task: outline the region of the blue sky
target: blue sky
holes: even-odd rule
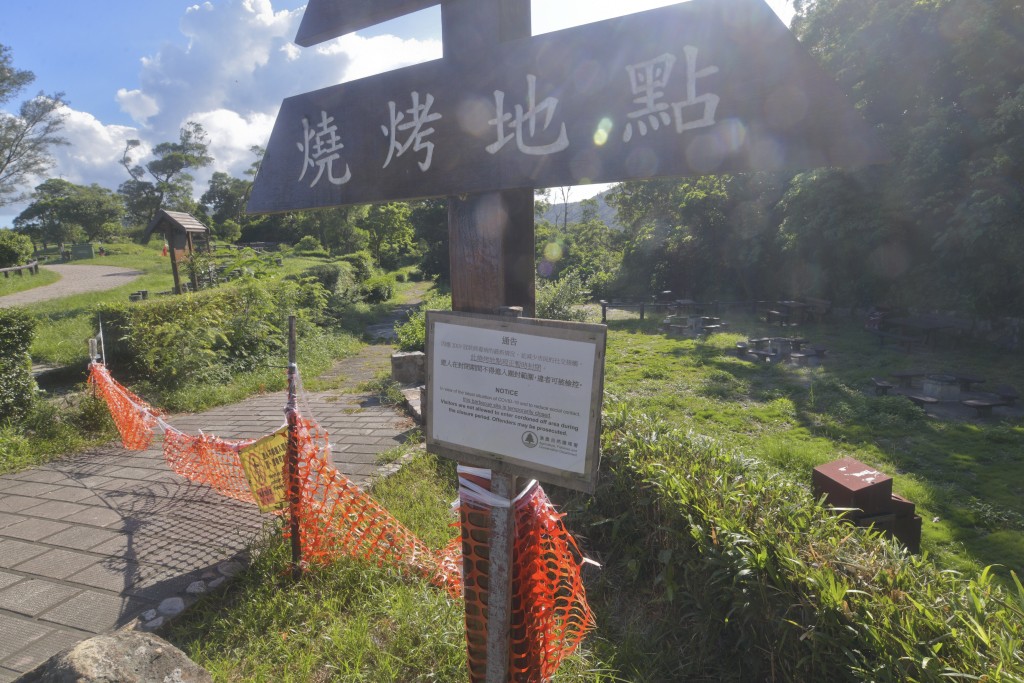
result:
[[[212,171],[219,170],[240,176],[253,160],[248,147],[266,144],[280,102],[285,97],[440,56],[440,12],[437,6],[312,48],[299,48],[293,42],[306,0],[14,0],[5,3],[0,24],[0,43],[9,47],[15,68],[33,70],[37,80],[7,107],[12,111],[23,98],[36,92],[64,92],[69,105],[65,134],[72,144],[57,151],[57,164],[46,177],[61,177],[80,184],[98,183],[113,190],[128,177],[118,163],[126,139],[142,139],[144,153],[160,142],[177,139],[177,132],[187,120],[200,121],[209,133],[215,164],[197,177],[196,194],[201,194]],[[537,34],[670,4],[673,0],[533,0],[533,31]],[[793,13],[789,0],[769,0],[769,4],[788,25]],[[0,227],[8,227],[23,205],[0,206]],[[581,188],[573,199],[589,194]]]

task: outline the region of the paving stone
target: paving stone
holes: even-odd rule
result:
[[[67,474],[61,471],[43,467],[45,468],[26,470],[23,472],[7,475],[12,478],[20,481],[41,483],[64,484],[71,480]]]
[[[31,541],[38,541],[46,537],[67,529],[69,525],[64,523],[50,520],[30,518],[18,523],[0,529],[0,536]]]
[[[24,516],[6,513],[0,513],[0,529],[27,520]]]
[[[33,497],[53,490],[59,487],[55,484],[31,482],[22,482],[17,485],[9,488],[5,491],[5,495],[11,495]]]
[[[21,541],[6,539],[0,539],[0,567],[6,568],[10,569],[19,564],[46,551],[47,547]]]
[[[0,666],[0,683],[14,683],[21,677],[21,673],[2,666]]]
[[[118,511],[105,507],[97,507],[89,507],[81,511],[64,518],[65,522],[103,527],[110,527],[122,523],[124,520],[122,516]]]
[[[5,491],[0,497],[0,512],[5,512],[9,513],[14,512],[22,513],[27,511],[36,506],[47,501],[32,497],[11,495]]]
[[[44,541],[50,545],[79,550],[88,550],[100,544],[122,536],[117,531],[83,526],[72,526],[65,530],[47,537]]]
[[[57,579],[64,579],[96,562],[96,556],[64,549],[54,549],[20,564],[14,568],[20,572]]]
[[[24,578],[22,575],[9,573],[4,571],[0,571],[0,590],[4,589],[16,583]]]
[[[11,615],[0,614],[0,662],[32,642],[50,633],[51,629],[32,621],[15,617]]]
[[[5,666],[23,673],[31,670],[54,655],[64,650],[72,647],[86,637],[72,632],[54,629],[41,638],[35,640],[2,662]]]
[[[43,504],[33,507],[29,515],[35,517],[40,517],[53,520],[59,520],[80,511],[87,509],[87,506],[72,502],[54,501],[48,501]]]
[[[19,583],[0,592],[0,609],[4,609],[29,616],[36,616],[76,594],[79,589],[45,580],[31,579]]]
[[[153,603],[138,597],[113,594],[88,590],[39,615],[41,620],[96,633],[104,633],[127,623],[146,610],[153,608]]]
[[[102,504],[102,499],[92,490],[87,488],[76,486],[62,486],[52,491],[40,495],[41,498],[58,501],[74,502],[86,505],[93,505]]]
[[[131,562],[118,558],[109,558],[96,563],[68,577],[66,581],[84,586],[103,589],[114,592],[121,592],[129,589],[139,580],[139,567],[137,563]]]

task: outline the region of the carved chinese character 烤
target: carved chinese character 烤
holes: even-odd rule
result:
[[[426,126],[442,118],[442,114],[429,112],[435,99],[428,93],[421,104],[418,91],[411,92],[412,106],[407,110],[399,111],[394,101],[389,101],[390,126],[381,126],[382,133],[390,138],[388,155],[383,167],[387,168],[394,157],[400,157],[411,148],[417,152],[426,151],[425,158],[417,163],[422,171],[426,171],[430,168],[434,144],[423,139],[435,132],[434,128]],[[404,142],[399,140],[399,134],[406,134]],[[405,120],[407,113],[410,119]]]

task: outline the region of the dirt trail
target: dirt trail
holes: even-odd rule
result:
[[[41,267],[59,274],[62,279],[55,283],[0,297],[0,307],[9,307],[27,305],[82,293],[109,290],[130,282],[144,273],[141,271],[120,267],[93,265],[47,265]]]

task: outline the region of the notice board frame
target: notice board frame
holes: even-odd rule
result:
[[[427,311],[426,318],[427,388],[425,395],[425,413],[426,447],[429,452],[467,464],[591,493],[596,489],[600,458],[600,440],[607,330],[606,325],[458,312]],[[582,470],[577,471],[546,465],[534,459],[519,457],[508,452],[500,453],[454,439],[439,438],[437,420],[439,416],[439,395],[444,389],[442,382],[450,381],[451,370],[442,368],[437,346],[437,324],[450,325],[468,330],[479,330],[495,339],[514,336],[530,345],[543,344],[545,339],[558,340],[593,346],[593,369],[585,373],[590,379],[590,394],[586,406],[580,406],[580,416],[586,410],[586,434],[578,437],[585,448]],[[536,378],[512,380],[502,377],[502,384],[525,386],[539,382]],[[482,375],[481,391],[499,380],[497,375]]]

